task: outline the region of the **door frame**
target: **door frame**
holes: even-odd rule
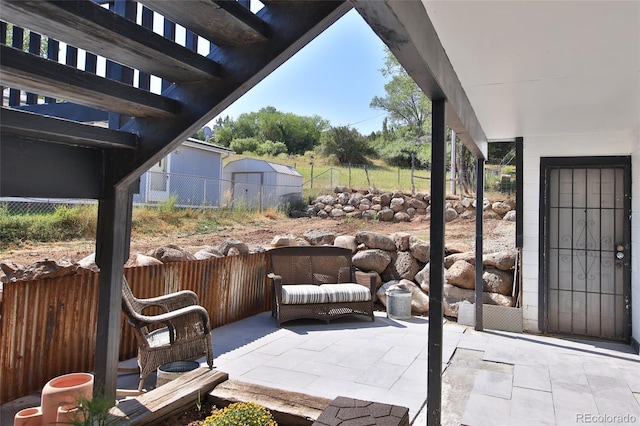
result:
[[[167,155],[151,166],[147,172],[146,187],[146,197],[148,202],[162,202],[167,200],[170,196],[171,191],[170,184],[171,177],[170,176],[170,155]],[[161,191],[152,189],[152,179],[161,177],[164,183],[165,191]],[[161,172],[162,176],[159,175]]]
[[[623,296],[625,303],[625,309],[623,329],[625,342],[629,342],[631,337],[631,224],[631,156],[593,156],[591,157],[540,157],[539,217],[539,244],[538,298],[538,322],[539,330],[544,333],[549,332],[548,309],[549,302],[548,297],[548,276],[549,272],[547,250],[549,236],[547,230],[549,219],[548,192],[549,186],[548,177],[550,168],[565,167],[587,167],[601,166],[620,167],[624,169],[623,177],[624,207],[626,219],[623,224],[624,242],[626,257],[623,270]]]

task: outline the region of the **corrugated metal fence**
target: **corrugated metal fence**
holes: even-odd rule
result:
[[[93,371],[98,301],[98,273],[87,273],[58,278],[25,282],[5,283],[0,311],[0,403],[39,391],[44,384],[53,377],[70,372]],[[135,295],[143,299],[181,290],[192,290],[198,294],[202,305],[209,312],[212,329],[271,309],[270,290],[265,279],[268,259],[265,252],[199,261],[182,262],[125,269],[125,275]],[[121,324],[120,360],[128,359],[137,356],[137,346],[132,330],[123,317]]]

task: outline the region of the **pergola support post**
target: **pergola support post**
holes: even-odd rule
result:
[[[428,342],[427,413],[427,423],[431,426],[439,426],[441,422],[442,359],[443,323],[444,252],[445,228],[446,163],[446,99],[432,100],[432,159],[431,182],[431,197],[430,258],[429,319]]]
[[[484,166],[485,162],[483,158],[478,158],[476,169],[476,224],[475,247],[475,330],[483,331],[483,222],[484,200]]]
[[[115,403],[117,384],[117,375],[119,356],[121,310],[122,295],[121,294],[124,265],[129,256],[132,204],[132,193],[128,188],[122,189],[111,187],[104,198],[99,200],[98,211],[98,220],[96,240],[96,262],[100,269],[99,286],[98,312],[94,369],[95,378],[94,383],[94,394],[104,398]]]

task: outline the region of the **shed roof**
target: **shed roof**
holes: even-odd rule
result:
[[[193,147],[199,149],[216,152],[223,154],[227,154],[231,155],[235,154],[235,151],[218,145],[192,138],[188,138],[183,144],[184,145]]]
[[[259,159],[249,158],[244,158],[237,160],[231,161],[225,165],[225,169],[238,171],[236,170],[244,168],[248,171],[272,172],[292,176],[303,177],[295,168],[290,166]]]

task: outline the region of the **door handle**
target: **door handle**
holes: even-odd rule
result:
[[[623,244],[616,244],[615,255],[616,259],[619,260],[623,260],[625,257],[625,248]]]

